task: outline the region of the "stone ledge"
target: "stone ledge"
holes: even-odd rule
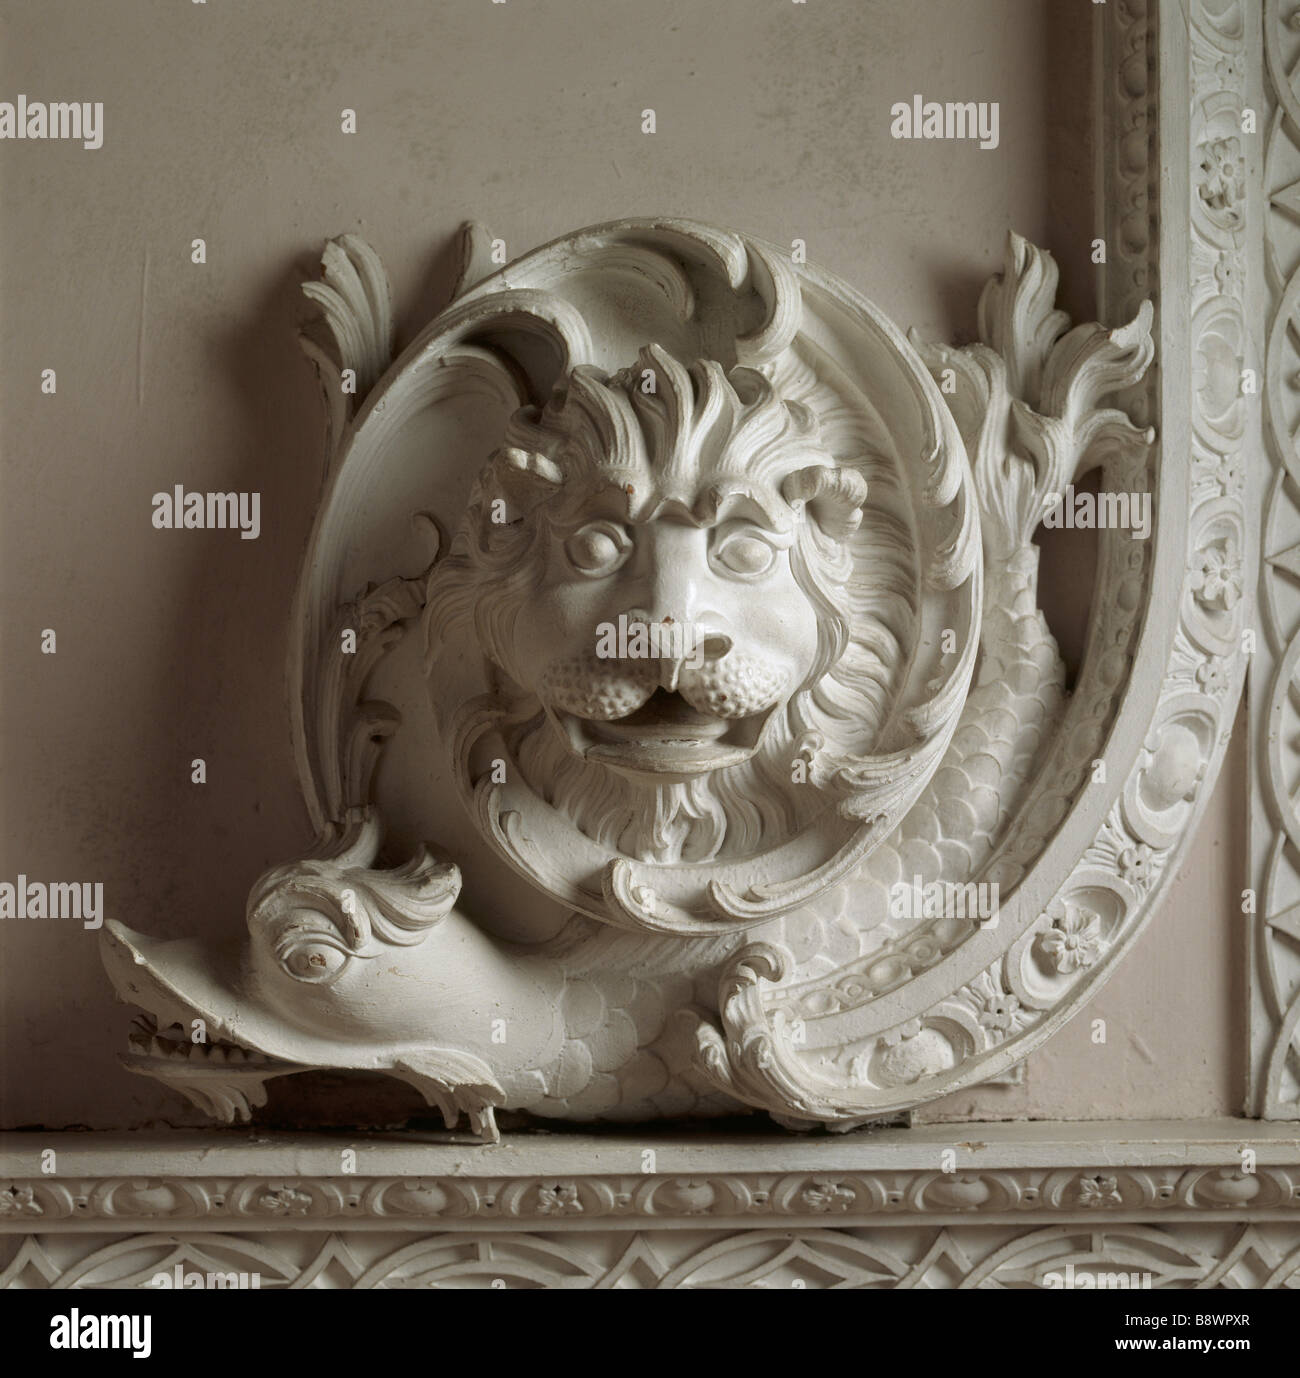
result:
[[[522,1222],[557,1230],[739,1226],[907,1225],[920,1222],[1059,1223],[1165,1220],[1300,1221],[1300,1129],[1292,1125],[1223,1118],[1215,1121],[963,1124],[803,1138],[785,1136],[532,1134],[509,1136],[497,1148],[397,1135],[275,1134],[250,1132],[34,1133],[0,1135],[0,1231],[303,1229],[327,1227],[463,1230],[518,1229]],[[55,1172],[42,1174],[42,1154],[53,1151]]]

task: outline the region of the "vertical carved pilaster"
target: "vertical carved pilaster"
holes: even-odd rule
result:
[[[1292,85],[1300,60],[1300,8],[1291,0],[1269,0],[1264,9],[1265,101],[1258,141],[1264,152],[1263,189],[1269,201],[1251,225],[1252,238],[1261,240],[1267,275],[1267,340],[1263,395],[1267,448],[1258,461],[1255,489],[1260,511],[1259,643],[1252,663],[1250,706],[1251,756],[1250,883],[1256,892],[1256,912],[1250,916],[1249,1013],[1251,1034],[1248,1112],[1269,1119],[1300,1119],[1300,813],[1297,809],[1296,780],[1300,699],[1297,695],[1297,667],[1300,662],[1300,460],[1296,440],[1299,356],[1296,313],[1300,305],[1300,104]]]

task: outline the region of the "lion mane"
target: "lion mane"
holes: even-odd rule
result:
[[[518,409],[473,488],[466,513],[445,558],[430,573],[424,618],[427,674],[471,638],[493,669],[501,697],[510,704],[498,724],[513,762],[530,786],[589,838],[644,863],[702,862],[743,857],[779,844],[835,803],[834,767],[871,753],[887,728],[914,634],[918,588],[914,536],[890,436],[861,396],[844,397],[845,384],[793,347],[776,363],[757,369],[698,358],[688,365],[650,344],[631,366],[609,376],[585,364],[570,371],[545,406]],[[553,729],[513,652],[513,629],[526,595],[541,579],[551,528],[574,520],[599,490],[648,480],[715,494],[754,488],[804,514],[791,549],[792,573],[817,616],[818,650],[813,671],[772,715],[757,751],[748,761],[682,782],[637,781],[573,753]]]

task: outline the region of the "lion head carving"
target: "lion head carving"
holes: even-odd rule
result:
[[[687,366],[658,346],[648,346],[633,366],[607,377],[590,366],[573,369],[546,407],[520,409],[480,477],[452,551],[432,574],[425,613],[432,656],[440,654],[457,626],[471,630],[511,706],[505,738],[513,770],[585,835],[630,859],[650,863],[698,862],[746,855],[791,835],[829,803],[813,761],[831,745],[847,756],[871,749],[890,703],[912,627],[916,570],[890,464],[857,436],[831,450],[813,409],[762,371],[701,358]]]

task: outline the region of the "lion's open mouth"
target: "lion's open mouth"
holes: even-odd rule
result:
[[[575,753],[636,775],[687,776],[738,764],[748,759],[756,748],[772,707],[741,718],[724,718],[700,711],[678,693],[659,688],[642,706],[620,718],[593,720],[563,711],[558,716]]]

